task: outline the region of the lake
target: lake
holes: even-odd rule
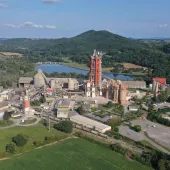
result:
[[[48,73],[49,74],[55,72],[64,72],[68,73],[70,72],[74,72],[78,74],[82,74],[85,75],[89,72],[88,71],[74,68],[67,66],[55,64],[41,64],[43,65],[38,65],[36,66],[36,70],[40,69],[44,72]],[[113,79],[128,80],[133,80],[133,77],[132,76],[120,75],[114,75],[111,73],[102,73],[106,76]]]

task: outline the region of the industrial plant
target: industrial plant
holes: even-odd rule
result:
[[[43,70],[38,70],[36,75],[33,77],[20,77],[18,84],[19,88],[13,89],[3,90],[1,87],[0,100],[0,117],[2,118],[5,111],[10,110],[14,110],[13,116],[16,117],[18,116],[23,118],[20,120],[23,122],[31,117],[37,116],[59,121],[64,119],[68,120],[68,119],[75,123],[75,127],[81,126],[81,129],[88,129],[86,128],[94,129],[94,125],[97,131],[96,134],[100,133],[104,133],[109,130],[111,130],[111,126],[106,125],[108,121],[114,117],[121,116],[118,112],[117,115],[111,116],[109,112],[103,113],[103,117],[99,117],[97,112],[96,114],[91,113],[91,109],[97,109],[101,105],[107,104],[110,100],[111,103],[124,106],[127,110],[132,111],[137,111],[139,107],[131,105],[131,101],[135,96],[138,100],[147,95],[145,91],[139,91],[139,89],[145,90],[150,89],[157,95],[163,90],[167,89],[166,78],[153,78],[153,83],[147,88],[145,81],[137,81],[129,80],[131,81],[114,80],[104,75],[102,71],[102,59],[104,53],[94,50],[93,54],[90,58],[90,65],[89,78],[85,80],[82,80],[74,78],[62,78],[48,77],[41,71]],[[83,115],[77,114],[76,109],[81,106],[87,113]]]

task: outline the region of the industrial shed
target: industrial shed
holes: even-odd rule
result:
[[[100,132],[102,133],[106,133],[104,132],[109,131],[111,130],[111,126],[106,125],[102,123],[96,121],[85,117],[80,115],[73,115],[75,116],[71,116],[70,120],[75,123],[83,125],[84,127],[93,128],[95,127],[95,130]]]

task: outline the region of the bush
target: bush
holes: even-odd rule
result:
[[[10,117],[10,114],[7,112],[5,112],[3,116],[3,120],[6,121],[8,121]]]
[[[111,144],[110,147],[113,151],[123,154],[126,154],[128,150],[129,149],[124,148],[121,146],[119,145],[121,144]]]
[[[38,140],[37,140],[33,142],[33,145],[37,147],[44,145],[42,144],[44,143]]]
[[[15,145],[13,144],[7,144],[6,147],[6,152],[14,154],[12,153],[15,153]]]
[[[73,128],[72,122],[70,121],[61,121],[60,123],[56,124],[54,124],[54,128],[60,131],[62,131],[66,133],[71,133]]]
[[[18,134],[18,135],[12,138],[12,140],[18,147],[22,147],[22,146],[26,145],[27,141],[27,137],[21,134]]]
[[[135,125],[135,127],[134,125],[132,129],[136,131],[136,132],[140,132],[141,130],[141,126],[139,125]]]

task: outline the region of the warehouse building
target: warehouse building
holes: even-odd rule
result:
[[[85,127],[93,129],[95,128],[95,130],[101,133],[106,133],[104,132],[109,131],[111,130],[111,126],[109,126],[94,120],[88,118],[80,115],[74,115],[70,117],[70,120],[75,123],[83,125]]]
[[[146,82],[144,81],[121,81],[121,85],[126,86],[128,88],[134,88],[145,89],[146,87]]]

